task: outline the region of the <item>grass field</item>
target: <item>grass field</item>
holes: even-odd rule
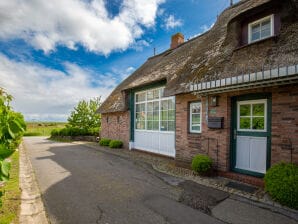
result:
[[[13,153],[13,155],[9,158],[11,159],[11,163],[10,178],[8,182],[6,182],[4,186],[0,188],[1,195],[0,218],[0,223],[3,224],[18,223],[18,218],[20,207],[20,195],[21,193],[19,187],[19,152],[17,151]]]
[[[26,136],[50,136],[50,134],[53,129],[57,129],[64,128],[66,124],[67,123],[57,122],[27,122],[27,129],[25,134],[23,135]]]

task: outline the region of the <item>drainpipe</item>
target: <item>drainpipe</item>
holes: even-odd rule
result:
[[[208,126],[208,120],[209,110],[208,106],[209,108],[209,97],[210,96],[206,95],[206,121]]]

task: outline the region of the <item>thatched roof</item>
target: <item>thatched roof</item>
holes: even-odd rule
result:
[[[260,70],[264,66],[285,65],[298,63],[298,37],[297,8],[297,0],[280,1],[276,0],[244,0],[224,10],[212,28],[205,33],[182,44],[175,49],[170,49],[160,54],[150,58],[139,68],[119,85],[115,89],[100,107],[98,111],[102,113],[118,112],[127,110],[127,96],[128,90],[165,79],[167,82],[165,88],[165,96],[174,95],[187,92],[189,91],[189,83],[195,79],[204,80],[204,81],[236,75],[240,72]],[[239,37],[241,30],[241,21],[248,17],[257,11],[261,11],[267,8],[280,8],[279,4],[287,4],[286,9],[291,8],[293,15],[289,18],[285,17],[283,23],[287,23],[287,26],[281,28],[282,35],[257,43],[252,46],[243,47],[239,48]],[[261,50],[259,45],[262,45]]]

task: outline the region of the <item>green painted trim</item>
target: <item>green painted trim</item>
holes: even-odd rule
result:
[[[129,90],[129,101],[130,119],[130,141],[134,141],[135,122],[134,116],[135,110],[134,106],[135,104],[135,93],[138,92],[145,90],[161,87],[166,85],[166,80],[160,80],[160,81],[137,87]],[[175,104],[176,106],[176,103]]]
[[[267,131],[265,132],[250,132],[240,131],[236,133],[239,135],[263,137],[267,137],[267,149],[266,168],[269,169],[271,164],[271,138],[272,104],[272,94],[270,93],[252,93],[254,94],[249,94],[231,97],[231,117],[232,115],[231,121],[230,144],[230,159],[231,157],[230,164],[230,169],[233,171],[240,173],[258,177],[262,177],[265,175],[264,174],[256,172],[239,169],[235,168],[236,162],[236,141],[234,138],[234,129],[237,129],[237,101],[254,100],[263,99],[267,99]]]
[[[134,142],[134,109],[135,111],[134,104],[134,92],[130,90],[129,95],[129,102],[130,118],[130,141]]]
[[[235,171],[235,172],[247,175],[258,177],[264,177],[264,174],[263,173],[253,172],[255,171],[243,170],[238,168],[234,168],[233,171]]]

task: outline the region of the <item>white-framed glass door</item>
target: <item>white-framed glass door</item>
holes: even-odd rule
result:
[[[234,103],[234,110],[232,114],[232,119],[234,119],[233,132],[233,152],[234,154],[233,169],[244,173],[261,174],[265,174],[267,169],[268,164],[268,153],[270,130],[270,123],[268,105],[268,99],[267,98],[263,99],[241,100],[236,100]]]

